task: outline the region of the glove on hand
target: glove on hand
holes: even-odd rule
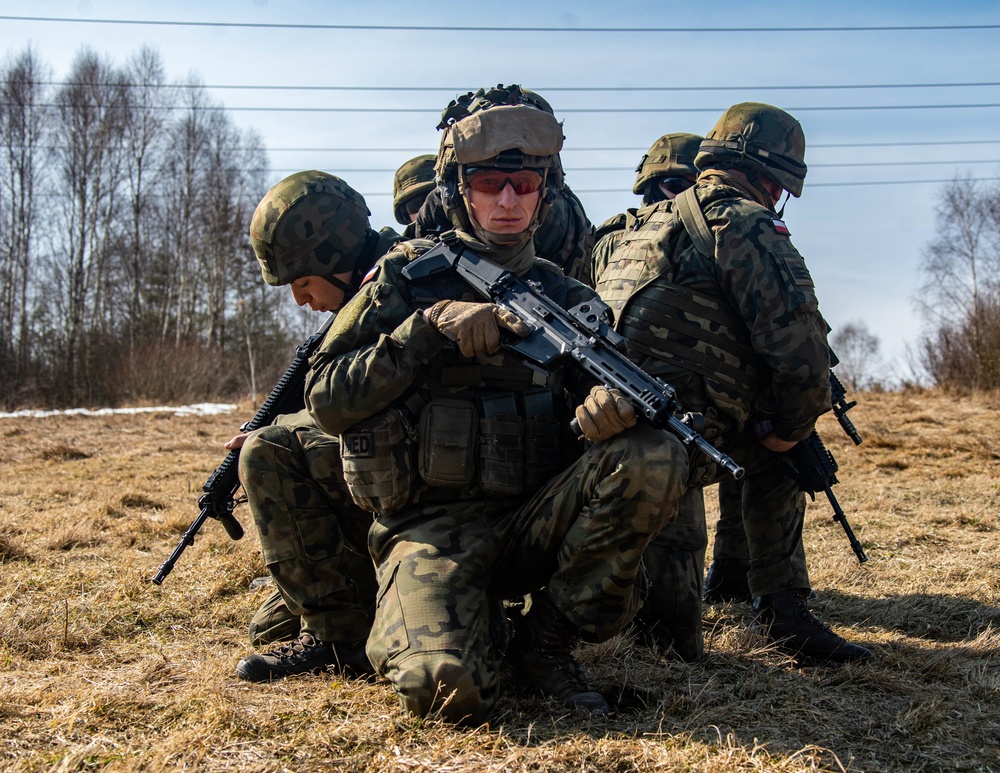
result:
[[[436,303],[425,312],[426,318],[430,324],[447,337],[457,342],[462,355],[470,358],[483,354],[492,354],[500,350],[500,326],[524,338],[532,331],[516,314],[491,303],[468,302],[444,300]]]
[[[581,405],[576,408],[575,415],[581,431],[585,438],[592,442],[600,442],[615,436],[624,430],[635,426],[637,419],[635,408],[621,392],[615,389],[608,390],[604,385],[593,386],[590,393]]]

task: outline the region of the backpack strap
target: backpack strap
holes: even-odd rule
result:
[[[706,256],[715,257],[715,237],[697,201],[694,186],[675,196],[676,209],[682,224],[698,250]]]

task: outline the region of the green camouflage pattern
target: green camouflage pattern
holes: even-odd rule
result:
[[[587,216],[582,203],[569,187],[564,185],[557,193],[550,209],[533,237],[537,256],[551,261],[562,268],[566,275],[588,285],[592,285],[591,266],[591,255],[595,240],[594,227]]]
[[[328,173],[313,170],[294,173],[273,186],[257,205],[251,221],[250,240],[266,283],[273,286],[286,285],[307,274],[322,277],[354,271],[357,261],[364,253],[370,229],[368,217],[370,213],[363,197],[341,179]]]
[[[497,696],[497,666],[489,635],[490,599],[510,598],[544,587],[583,638],[597,641],[613,635],[633,616],[638,605],[635,583],[644,547],[674,514],[689,473],[688,451],[674,435],[642,426],[582,450],[567,428],[574,409],[590,389],[575,368],[545,374],[505,352],[470,360],[457,356],[451,342],[430,325],[420,312],[442,299],[476,300],[463,280],[445,276],[420,285],[409,284],[400,273],[414,253],[405,248],[384,258],[359,293],[342,311],[310,364],[305,401],[317,424],[330,434],[347,432],[354,424],[393,406],[416,413],[415,406],[440,398],[475,402],[479,396],[523,395],[543,387],[552,391],[555,416],[563,430],[564,471],[512,500],[485,496],[475,482],[457,489],[418,483],[407,507],[376,519],[368,543],[378,567],[379,598],[368,654],[377,670],[392,682],[406,711],[422,716],[437,710],[451,720],[477,722],[488,716]],[[523,274],[565,308],[594,297],[594,290],[566,277],[551,263],[537,261]]]
[[[398,223],[405,226],[409,225],[411,221],[405,205],[412,199],[418,198],[422,201],[435,186],[435,173],[434,169],[436,158],[435,154],[426,154],[412,158],[399,167],[394,175],[393,188],[393,212]]]
[[[642,195],[646,184],[662,177],[674,177],[694,180],[698,173],[694,161],[703,138],[695,134],[681,132],[666,134],[657,139],[640,161],[636,169],[637,175],[633,188],[633,194]]]
[[[597,291],[610,306],[619,328],[647,287],[660,280],[691,289],[727,308],[746,323],[742,344],[753,349],[768,379],[736,389],[718,380],[692,372],[681,360],[647,356],[641,364],[677,388],[686,409],[705,412],[708,436],[742,430],[755,408],[753,394],[760,394],[773,411],[774,430],[781,439],[796,441],[809,435],[818,416],[829,410],[829,353],[826,341],[827,326],[820,313],[810,273],[775,213],[753,200],[754,192],[723,170],[701,174],[695,190],[699,203],[716,237],[716,255],[704,256],[694,246],[675,215],[673,200],[637,210],[635,226],[619,233],[619,246],[610,257],[600,256],[603,266],[596,278]],[[711,345],[693,338],[672,341],[680,348],[690,344],[692,361]],[[648,319],[634,322],[646,325],[650,333],[668,338],[667,329]],[[684,312],[674,310],[678,323],[686,322]]]
[[[349,545],[355,552],[366,552],[371,515],[353,505],[348,495],[341,469],[338,439],[304,423],[296,427],[272,425],[253,432],[241,449],[239,471],[260,541],[264,563],[285,600],[288,610],[301,618],[301,630],[310,632],[319,640],[333,642],[354,642],[367,638],[371,622],[371,600],[362,597],[362,585],[346,572],[345,551]]]
[[[766,173],[794,196],[800,197],[807,170],[805,163],[805,138],[800,123],[788,113],[772,105],[754,102],[747,102],[732,106],[723,114],[706,137],[694,162],[699,170],[729,166]]]
[[[674,285],[693,287],[701,297],[714,297],[737,312],[746,323],[746,340],[764,365],[759,382],[738,391],[686,367],[680,358],[662,358],[648,354],[638,358],[639,365],[673,385],[684,408],[704,413],[707,436],[747,470],[739,508],[724,512],[723,532],[714,549],[716,559],[741,549],[735,529],[743,527],[751,561],[750,586],[755,595],[809,586],[801,540],[805,500],[795,484],[781,471],[777,456],[756,441],[749,426],[750,418],[772,418],[778,436],[799,441],[811,431],[818,416],[829,409],[827,332],[807,269],[782,228],[775,225],[775,214],[755,200],[755,193],[721,170],[701,174],[695,195],[716,237],[716,255],[704,256],[696,249],[674,213],[671,201],[625,214],[602,225],[593,258],[597,290],[614,311],[619,328],[635,300],[651,290],[662,277]],[[651,574],[651,597],[673,593],[671,573]],[[702,462],[692,481],[707,485],[718,478],[718,471]],[[648,315],[643,320],[650,331],[668,335],[666,323]],[[669,534],[670,526],[659,542],[682,547],[684,534]],[[705,339],[691,339],[691,361],[697,360]],[[660,307],[663,314],[686,315],[682,310]]]

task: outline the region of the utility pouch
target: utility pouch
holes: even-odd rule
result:
[[[473,403],[459,400],[439,399],[426,404],[422,412],[420,422],[419,474],[426,483],[432,486],[455,489],[463,489],[471,486],[475,479],[476,465],[476,447],[479,428],[477,411]]]
[[[480,397],[479,484],[483,494],[496,497],[516,497],[524,492],[525,453],[523,435],[524,423],[517,411],[517,405],[513,394]]]
[[[554,416],[554,409],[551,391],[545,390],[538,390],[522,394],[522,415],[526,418],[524,433],[525,461],[525,485],[529,491],[536,491],[562,469],[562,450],[560,446],[561,429],[558,421]]]
[[[341,457],[345,481],[354,502],[364,510],[380,515],[390,515],[405,506],[412,495],[415,480],[412,430],[400,409],[390,408],[357,424],[340,436]]]

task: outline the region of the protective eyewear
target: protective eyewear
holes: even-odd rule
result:
[[[492,168],[475,168],[465,170],[465,184],[469,189],[482,193],[494,195],[499,195],[509,183],[516,195],[525,195],[539,191],[542,186],[544,177],[540,171],[531,169],[525,169],[514,171]]]
[[[663,193],[676,195],[693,186],[694,182],[690,180],[682,178],[671,178],[667,177],[658,181],[658,186]]]

